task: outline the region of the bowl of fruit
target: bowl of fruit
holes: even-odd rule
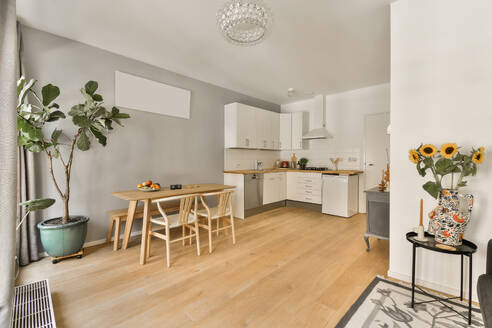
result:
[[[137,187],[139,190],[147,192],[151,192],[160,190],[161,188],[159,183],[154,183],[150,180],[148,180],[143,183],[138,184]]]

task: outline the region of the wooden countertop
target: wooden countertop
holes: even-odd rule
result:
[[[223,173],[238,174],[256,174],[267,173],[288,172],[292,172],[313,173],[333,174],[344,175],[353,175],[362,174],[364,171],[356,170],[352,170],[324,171],[306,170],[287,168],[273,168],[275,169],[253,170],[227,170]]]

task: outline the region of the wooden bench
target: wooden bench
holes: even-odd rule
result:
[[[113,246],[113,250],[117,251],[120,237],[120,232],[121,222],[126,221],[128,213],[128,208],[124,209],[121,209],[109,211],[110,220],[107,235],[107,243],[110,243],[111,241],[113,226],[115,226]],[[180,205],[179,201],[175,202],[166,202],[161,205],[164,211],[167,213],[179,211]],[[137,206],[135,213],[135,219],[139,219],[143,218],[143,206]],[[157,215],[161,215],[158,209],[156,204],[151,204],[150,215],[152,216]]]

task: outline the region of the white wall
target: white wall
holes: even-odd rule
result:
[[[263,168],[267,169],[269,168],[273,168],[276,160],[280,159],[280,151],[270,150],[242,149],[224,149],[224,170],[236,170],[255,169],[255,160],[260,160],[263,164]]]
[[[369,114],[381,113],[390,111],[390,84],[382,84],[326,96],[326,128],[333,137],[328,139],[308,141],[307,149],[292,151],[280,151],[281,160],[289,160],[294,151],[297,158],[305,157],[309,159],[308,166],[322,166],[333,167],[330,158],[340,157],[339,169],[358,169],[363,170],[364,160],[364,124],[365,116]],[[320,124],[315,122],[319,115],[314,110],[314,98],[282,105],[281,112],[288,112],[305,111],[309,112],[310,128],[314,126],[319,128]],[[365,191],[364,175],[360,175],[359,210],[365,212]]]
[[[390,275],[402,279],[409,279],[411,272],[411,245],[405,239],[405,234],[418,224],[419,198],[423,198],[427,213],[437,202],[422,190],[421,186],[426,180],[419,177],[414,166],[408,159],[408,149],[429,142],[439,145],[445,142],[455,142],[467,149],[472,146],[485,146],[486,150],[492,146],[492,134],[489,126],[492,121],[492,20],[492,2],[488,0],[401,0],[392,4],[391,19],[391,161],[392,167],[390,245]],[[491,162],[486,156],[486,162],[479,167],[478,176],[469,179],[469,190],[476,198],[469,230],[465,233],[465,237],[479,245],[478,253],[474,256],[473,275],[474,287],[478,275],[485,271],[486,242],[492,237],[492,201],[490,190],[492,183]],[[417,276],[429,286],[454,293],[459,286],[459,257],[418,250]]]

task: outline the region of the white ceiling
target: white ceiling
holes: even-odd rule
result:
[[[265,0],[274,13],[273,31],[264,42],[252,47],[240,47],[227,43],[218,32],[216,25],[216,12],[226,0],[67,0],[17,0],[17,11],[21,22],[28,26],[72,39],[204,81],[278,104],[291,102],[299,98],[287,98],[287,88],[292,87],[302,91],[328,94],[388,82],[390,77],[390,17],[389,0]]]

